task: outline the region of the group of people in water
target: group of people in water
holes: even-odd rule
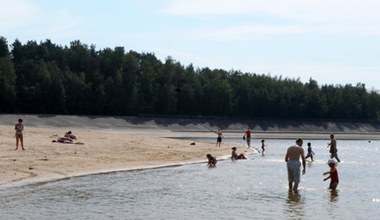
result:
[[[243,153],[238,154],[236,151],[237,151],[237,148],[236,147],[232,147],[231,160],[238,160],[247,159]],[[207,154],[206,156],[208,160],[208,166],[211,167],[215,167],[217,162],[216,158],[210,154]]]
[[[246,143],[249,149],[251,146],[251,131],[248,127],[243,136],[243,140],[247,142]],[[219,128],[217,132],[216,131],[217,137],[216,146],[219,147],[221,147],[222,138],[223,138],[222,132]],[[264,138],[261,142],[262,154],[264,154],[265,150],[265,142]]]
[[[302,138],[298,138],[295,145],[291,146],[288,148],[285,156],[285,160],[287,164],[288,181],[289,185],[289,190],[297,191],[300,180],[300,171],[301,165],[300,158],[302,162],[302,174],[306,174],[306,159],[310,157],[312,162],[314,153],[311,146],[310,141],[307,145],[308,147],[307,156],[305,157],[304,153],[304,149],[302,148],[303,142]],[[323,181],[330,179],[329,189],[336,189],[339,182],[338,172],[336,166],[337,162],[340,162],[337,152],[337,145],[334,134],[330,134],[330,142],[327,147],[329,147],[330,158],[327,163],[330,168],[328,172],[323,173],[323,175],[329,175]],[[22,119],[18,119],[18,122],[15,126],[16,149],[17,151],[20,144],[23,151],[25,150],[23,140],[23,135],[24,127]],[[64,137],[59,137],[58,140],[53,140],[53,142],[68,143],[74,143],[77,137],[71,133],[73,132],[69,131],[65,133]],[[231,159],[236,160],[247,159],[243,153],[237,154],[237,147],[232,147]],[[246,142],[249,149],[251,146],[251,130],[248,128],[244,134],[243,138]],[[215,167],[217,162],[216,158],[210,154],[207,154],[208,162],[208,167]],[[220,129],[216,132],[217,134],[217,142],[216,146],[221,146],[222,139],[223,135]],[[265,150],[265,140],[261,140],[262,154]],[[335,158],[337,161],[336,163]]]
[[[302,138],[298,138],[295,145],[288,147],[285,157],[285,161],[287,164],[287,169],[289,188],[290,191],[297,191],[300,180],[301,168],[301,161],[302,163],[302,174],[306,174],[306,159],[309,158],[314,161],[313,155],[315,155],[311,146],[311,142],[307,143],[307,154],[305,158],[304,149],[302,148],[303,142]],[[331,170],[323,173],[323,175],[329,175],[323,179],[325,181],[330,179],[329,189],[335,190],[337,188],[339,181],[337,166],[337,164],[340,160],[337,153],[337,143],[334,134],[330,134],[330,143],[326,146],[329,147],[330,159],[328,159],[327,163]],[[243,153],[239,154],[236,152],[237,148],[236,147],[232,147],[231,159],[234,160],[247,159]],[[246,142],[249,149],[251,146],[251,130],[248,128],[244,134],[243,138]],[[208,167],[215,167],[217,162],[216,158],[210,154],[207,154],[208,162]],[[220,129],[216,132],[217,134],[217,144],[216,146],[220,147],[221,145],[223,135]],[[265,140],[261,140],[262,154],[265,150]]]
[[[304,141],[300,138],[296,140],[296,145],[289,147],[285,156],[285,160],[287,163],[288,178],[289,186],[289,190],[297,191],[300,180],[300,169],[301,165],[300,158],[302,162],[302,174],[306,174],[306,166],[305,164],[306,158],[310,157],[313,162],[313,157],[314,153],[311,148],[311,143],[308,143],[308,153],[306,157],[304,155],[304,151],[302,147]],[[338,171],[336,165],[340,160],[337,153],[337,147],[336,140],[334,134],[330,134],[330,142],[327,147],[330,147],[329,154],[330,152],[330,159],[328,159],[327,163],[331,170],[323,173],[323,175],[329,175],[323,179],[325,181],[330,179],[329,189],[335,190],[337,187],[339,182]]]
[[[238,160],[247,159],[243,153],[238,154],[236,151],[237,151],[237,148],[236,147],[232,147],[231,159],[234,160]],[[251,130],[248,128],[246,132],[244,133],[243,140],[245,140],[247,143],[248,148],[250,148],[251,138]],[[208,166],[211,167],[215,167],[217,162],[216,158],[211,155],[212,154],[207,154],[206,156],[208,159]],[[216,147],[221,147],[222,138],[223,138],[222,132],[219,128],[217,132],[216,131],[217,136]],[[263,152],[265,151],[264,144],[264,140],[262,140],[262,146]]]

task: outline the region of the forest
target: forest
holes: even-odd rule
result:
[[[10,45],[5,37],[0,37],[0,113],[56,114],[118,116],[129,116],[150,115],[190,117],[197,116],[265,118],[340,119],[378,120],[380,114],[380,94],[376,91],[368,91],[363,83],[340,85],[320,85],[313,78],[304,84],[301,80],[253,73],[244,73],[240,71],[194,67],[192,63],[186,67],[169,56],[163,62],[152,53],[139,53],[132,50],[125,51],[124,47],[107,48],[99,50],[93,45],[88,45],[76,40],[65,46],[55,44],[48,39],[42,42],[30,41],[23,44],[17,39]]]

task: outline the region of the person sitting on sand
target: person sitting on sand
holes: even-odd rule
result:
[[[231,159],[234,160],[247,159],[244,155],[243,153],[242,153],[238,155],[236,152],[237,148],[235,147],[230,148],[232,149]]]
[[[54,140],[51,142],[56,142],[70,144],[84,144],[80,142],[76,142],[76,136],[71,133],[73,132],[69,131],[65,133],[64,137],[58,137],[58,140]]]
[[[55,142],[64,143],[73,144],[74,142],[74,140],[70,138],[66,137],[59,137],[58,140],[54,140],[51,142]]]
[[[67,132],[66,132],[64,136],[65,138],[69,138],[73,140],[76,140],[76,136],[71,133],[73,132],[69,131]]]
[[[208,159],[208,167],[215,167],[217,162],[216,158],[211,155],[212,154],[208,154],[206,155]]]

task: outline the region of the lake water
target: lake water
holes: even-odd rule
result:
[[[247,155],[249,160],[243,161],[219,160],[216,168],[207,168],[206,163],[202,163],[163,168],[85,176],[18,187],[0,189],[0,202],[1,210],[0,219],[193,219],[380,219],[380,190],[379,171],[380,141],[338,141],[339,156],[342,161],[338,166],[340,182],[336,191],[327,190],[329,180],[324,183],[322,173],[330,170],[326,163],[329,155],[326,141],[315,140],[311,141],[315,156],[315,162],[307,162],[306,174],[301,177],[299,193],[288,193],[286,165],[284,158],[285,150],[295,142],[291,140],[267,140],[267,153],[263,156],[257,153]],[[229,139],[225,141],[237,144],[239,153],[244,150],[241,140]],[[308,140],[304,142],[305,149]]]

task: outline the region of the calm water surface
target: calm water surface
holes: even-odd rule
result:
[[[164,168],[86,176],[19,187],[0,189],[0,219],[380,219],[380,194],[379,169],[380,141],[338,141],[339,156],[342,161],[338,166],[340,181],[337,191],[333,192],[327,189],[329,181],[324,182],[322,173],[329,170],[326,164],[328,157],[327,141],[311,141],[316,161],[307,163],[306,174],[302,176],[299,194],[289,193],[287,189],[287,176],[284,155],[288,146],[293,144],[293,140],[267,140],[267,153],[263,156],[257,153],[248,155],[249,160],[234,162],[227,160],[219,161],[216,168],[207,168],[205,163]],[[228,142],[236,143],[239,152],[245,151],[241,140],[228,139]],[[255,144],[259,147],[259,141],[255,139]]]

